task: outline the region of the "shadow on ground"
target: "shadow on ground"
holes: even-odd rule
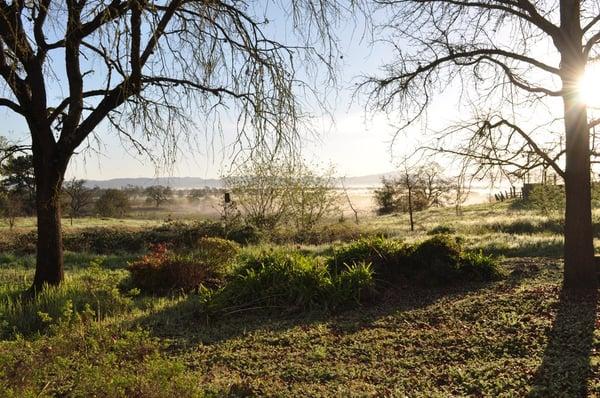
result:
[[[555,260],[536,258],[510,259],[511,264],[507,277],[498,284],[490,283],[473,283],[445,288],[420,289],[409,287],[396,288],[390,287],[380,293],[370,302],[356,308],[334,311],[319,309],[311,311],[296,313],[283,309],[233,310],[210,316],[202,312],[202,307],[197,296],[191,295],[156,311],[137,319],[135,322],[152,333],[156,337],[167,338],[172,342],[174,349],[182,349],[200,343],[209,344],[216,343],[258,331],[277,332],[300,326],[307,326],[317,323],[326,323],[338,333],[343,334],[353,333],[370,326],[378,319],[396,313],[424,308],[442,300],[459,300],[487,288],[514,289],[526,280],[539,277],[545,272],[558,272],[560,266]]]
[[[136,323],[148,330],[156,337],[167,338],[174,343],[174,349],[185,348],[199,343],[208,344],[216,343],[258,331],[277,332],[300,326],[305,327],[317,323],[327,323],[339,334],[354,333],[364,328],[370,327],[377,319],[401,311],[408,311],[426,307],[441,299],[459,299],[489,286],[489,284],[478,283],[441,289],[416,289],[397,291],[392,288],[380,293],[373,301],[352,309],[332,311],[324,309],[319,309],[297,313],[282,309],[230,311],[209,316],[201,312],[197,298],[191,296],[165,308],[138,319]]]
[[[587,397],[590,393],[589,386],[591,371],[591,357],[594,340],[594,335],[597,319],[598,292],[594,292],[584,296],[575,296],[562,290],[558,307],[558,311],[549,336],[549,341],[543,355],[543,360],[534,377],[533,387],[529,397],[548,397],[551,391],[561,391],[565,397]]]

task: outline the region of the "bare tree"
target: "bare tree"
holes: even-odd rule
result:
[[[386,38],[397,47],[397,59],[385,67],[385,76],[368,78],[363,87],[370,87],[372,105],[378,109],[401,112],[406,122],[401,129],[427,117],[427,110],[435,93],[453,85],[462,93],[462,101],[475,109],[472,116],[459,121],[457,128],[448,128],[429,149],[479,160],[477,172],[481,173],[499,166],[504,172],[517,174],[546,164],[564,179],[566,188],[565,236],[565,288],[596,289],[597,283],[593,244],[590,191],[590,157],[593,153],[590,143],[590,128],[600,123],[599,119],[589,118],[587,107],[580,95],[579,83],[587,66],[597,58],[600,39],[600,9],[597,2],[576,0],[535,1],[527,0],[379,0],[377,2],[392,19],[380,27],[391,35]]]
[[[73,223],[73,219],[81,216],[85,210],[87,208],[93,203],[93,190],[85,186],[86,180],[74,178],[64,184],[63,191],[68,198],[68,203],[69,213],[71,220],[71,224]]]
[[[301,35],[288,44],[269,37],[267,9],[272,7],[239,0],[166,0],[157,2],[140,0],[90,0],[58,2],[51,0],[0,0],[0,106],[22,117],[28,126],[35,169],[38,236],[36,270],[31,292],[35,293],[46,284],[59,284],[63,279],[63,259],[59,200],[65,171],[76,149],[100,141],[103,128],[110,126],[132,145],[135,152],[157,158],[153,148],[158,146],[161,157],[170,161],[176,155],[178,144],[192,129],[194,119],[207,123],[207,132],[218,126],[216,111],[222,107],[237,107],[238,115],[239,144],[248,138],[248,145],[274,144],[275,148],[293,145],[297,136],[300,110],[293,94],[302,83],[297,69],[298,57],[304,62],[314,59],[327,64],[334,58],[329,22],[341,11],[336,1],[295,0],[286,5],[294,21],[293,30]],[[326,51],[316,55],[316,45],[324,45]]]

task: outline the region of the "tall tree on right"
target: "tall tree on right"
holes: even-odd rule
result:
[[[384,75],[367,78],[362,87],[368,90],[373,108],[401,114],[406,122],[401,129],[424,121],[436,94],[449,88],[455,90],[462,104],[468,104],[473,111],[467,117],[463,108],[456,114],[463,115],[457,125],[434,134],[435,142],[424,147],[439,152],[468,157],[477,163],[476,172],[483,172],[495,166],[517,176],[537,167],[550,168],[565,181],[566,198],[564,258],[565,262],[564,287],[572,289],[596,289],[598,284],[594,259],[591,208],[591,158],[596,151],[590,146],[593,127],[600,123],[581,96],[581,82],[587,68],[598,58],[600,38],[600,6],[594,1],[566,0],[543,1],[539,0],[379,0],[381,15],[392,16],[379,26],[382,34],[389,33],[387,39],[396,44],[396,58],[382,69]],[[432,111],[437,118],[444,116]]]

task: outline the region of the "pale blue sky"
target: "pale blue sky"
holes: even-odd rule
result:
[[[319,133],[317,137],[307,136],[303,141],[304,157],[321,164],[333,164],[341,176],[358,176],[393,171],[401,159],[413,152],[421,132],[419,125],[407,132],[411,139],[404,135],[398,138],[392,149],[391,142],[395,129],[392,124],[401,124],[395,115],[367,114],[364,108],[364,98],[352,99],[355,83],[361,79],[357,76],[368,74],[377,74],[378,68],[394,57],[389,48],[382,44],[372,47],[370,38],[363,38],[363,26],[360,21],[351,21],[338,27],[339,45],[344,57],[340,61],[338,79],[339,86],[337,91],[331,92],[328,98],[333,119],[315,114],[314,128]],[[203,133],[199,133],[195,144],[182,143],[182,150],[178,161],[171,170],[162,169],[157,171],[152,163],[145,158],[135,156],[126,150],[117,136],[101,126],[97,134],[103,139],[98,152],[89,151],[74,155],[67,175],[88,179],[107,179],[121,177],[186,176],[209,178],[218,177],[221,171],[228,168],[231,164],[227,147],[235,137],[235,129],[229,121],[236,115],[223,115],[223,135],[206,138]],[[435,116],[434,121],[429,127],[441,127],[457,116],[455,111],[458,99],[458,90],[448,85],[443,94],[436,96],[429,112]],[[24,122],[4,109],[0,109],[0,116],[5,120],[0,135],[7,135],[11,138],[28,142],[28,135]],[[274,36],[285,41],[291,36],[289,22],[281,11],[269,14],[269,28]],[[55,88],[55,96],[59,96],[61,90]],[[60,59],[55,66],[60,69]]]
[[[328,95],[333,119],[316,115],[314,124],[317,136],[307,136],[303,141],[304,156],[320,164],[333,164],[340,175],[353,176],[387,172],[395,168],[390,150],[393,128],[385,117],[365,114],[362,101],[351,103],[355,80],[358,75],[373,73],[388,57],[388,52],[384,47],[373,48],[367,39],[362,39],[363,30],[360,23],[351,22],[339,27],[340,46],[344,57],[340,62],[338,90]],[[104,126],[99,129],[99,136],[103,139],[98,152],[87,151],[74,156],[67,175],[90,179],[106,179],[120,177],[148,177],[157,176],[155,167],[145,158],[133,155],[126,150],[118,137]],[[216,177],[231,164],[226,148],[235,136],[235,129],[227,126],[227,118],[236,116],[226,114],[222,136],[207,140],[202,134],[198,134],[196,146],[183,143],[181,157],[171,170],[159,170],[157,175],[192,176],[208,178]],[[4,109],[0,109],[0,117],[5,119],[0,134],[24,142],[30,142],[24,120]],[[288,22],[281,11],[269,16],[270,25],[277,37],[290,35]],[[57,69],[62,69],[60,60],[54,64]],[[59,90],[55,88],[56,97],[60,96]]]

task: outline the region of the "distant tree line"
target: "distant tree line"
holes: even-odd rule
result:
[[[88,187],[86,180],[73,178],[63,183],[61,199],[61,205],[71,220],[84,216],[96,215],[104,217],[125,217],[130,211],[133,204],[141,200],[157,209],[171,202],[176,192],[170,187],[159,185],[147,187],[128,185],[120,189],[110,188]],[[0,215],[12,229],[18,217],[30,217],[36,215],[36,206],[35,199],[36,195],[35,180],[33,169],[33,159],[31,155],[8,156],[0,165]],[[220,188],[204,187],[177,191],[178,198],[186,198],[189,203],[197,203],[206,198],[222,195],[224,190]]]

